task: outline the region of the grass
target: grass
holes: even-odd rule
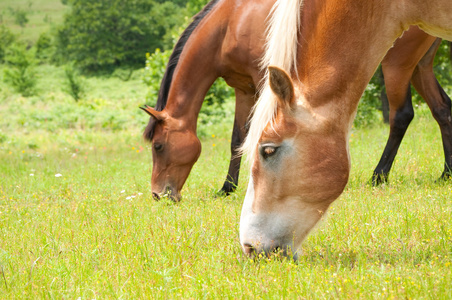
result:
[[[368,182],[386,141],[388,128],[382,125],[367,129],[354,129],[350,139],[352,170],[348,186],[304,244],[299,264],[274,258],[251,261],[241,254],[238,233],[241,205],[245,194],[248,171],[243,169],[238,192],[226,198],[216,198],[216,190],[220,188],[225,177],[229,158],[229,145],[232,117],[220,124],[202,125],[203,152],[184,187],[182,203],[177,204],[164,200],[158,202],[152,201],[150,181],[151,159],[150,147],[140,137],[148,118],[136,108],[144,102],[145,89],[137,72],[128,83],[115,78],[87,78],[87,96],[77,103],[63,92],[63,68],[41,65],[38,69],[38,95],[28,98],[17,96],[6,84],[0,87],[0,299],[23,298],[71,298],[80,299],[107,298],[299,298],[303,299],[334,298],[383,298],[452,299],[450,283],[452,276],[452,182],[435,182],[444,167],[440,133],[425,105],[416,108],[416,117],[400,149],[387,185],[377,188],[370,187]],[[7,7],[27,7],[29,2],[5,0],[0,3],[4,23],[33,42],[52,25],[43,19],[58,21],[64,8],[59,1],[47,0],[34,1],[31,7],[30,21],[24,29],[14,26]],[[0,85],[3,74],[0,66]]]
[[[349,183],[342,196],[332,206],[325,218],[303,244],[303,253],[298,264],[273,258],[254,262],[241,255],[238,237],[240,211],[246,188],[247,170],[243,170],[239,190],[228,198],[218,198],[214,195],[225,177],[229,158],[229,131],[231,120],[219,127],[210,127],[203,141],[203,152],[183,190],[183,201],[179,204],[152,200],[150,182],[151,155],[149,145],[142,141],[141,134],[146,118],[143,114],[135,117],[145,121],[135,122],[130,116],[127,126],[114,130],[102,127],[49,129],[44,126],[24,129],[14,122],[13,104],[17,101],[24,103],[29,100],[10,95],[3,101],[0,146],[0,298],[179,298],[375,298],[447,299],[452,297],[450,282],[452,275],[452,183],[435,183],[442,170],[443,162],[439,131],[425,106],[416,107],[417,117],[408,132],[390,177],[391,183],[379,188],[369,187],[368,181],[382,151],[387,135],[387,126],[354,130],[351,138],[352,171]],[[111,88],[104,97],[109,104],[119,103],[116,109],[127,116],[134,98],[111,100],[127,87],[98,82]],[[50,109],[60,101],[76,109],[80,104],[66,100],[62,94],[53,100],[46,94],[33,100],[40,110]],[[94,93],[86,101],[90,102],[98,96]],[[108,105],[97,107],[102,112]]]

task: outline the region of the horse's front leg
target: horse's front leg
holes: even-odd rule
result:
[[[231,141],[231,157],[227,176],[222,188],[220,189],[219,193],[228,195],[236,190],[238,183],[241,160],[241,154],[238,150],[242,144],[247,132],[246,124],[252,107],[255,101],[255,95],[243,92],[241,90],[235,89],[236,99],[236,105],[234,123]]]

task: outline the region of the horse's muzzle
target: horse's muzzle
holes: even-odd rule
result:
[[[181,198],[182,198],[181,194],[177,192],[173,189],[171,187],[167,186],[162,193],[152,192],[153,199],[157,201],[161,199],[162,198],[168,198],[175,202],[180,202]]]

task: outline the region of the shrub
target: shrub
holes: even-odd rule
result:
[[[77,70],[74,68],[73,64],[70,64],[65,67],[65,77],[66,75],[65,86],[64,91],[68,93],[76,102],[80,100],[85,94],[85,84],[86,84],[82,77],[78,74]]]
[[[20,8],[16,8],[18,9],[11,9],[11,11],[14,17],[15,23],[16,24],[23,28],[27,24],[29,20],[27,16],[27,11],[24,10]]]
[[[52,57],[53,49],[53,45],[51,37],[47,32],[43,32],[39,37],[35,45],[36,51],[36,58],[42,61],[47,61]]]
[[[35,72],[34,68],[36,64],[33,55],[30,51],[27,51],[25,45],[21,44],[14,44],[8,48],[6,52],[5,59],[7,66],[4,70],[4,81],[12,86],[16,91],[24,96],[29,96],[33,95],[37,91],[35,90],[36,82]]]
[[[9,30],[9,28],[4,25],[0,25],[0,63],[4,63],[4,60],[6,49],[14,42],[15,38],[14,34]]]
[[[148,91],[146,97],[146,102],[150,104],[151,106],[155,106],[160,88],[160,84],[162,79],[165,72],[167,63],[171,54],[171,50],[164,51],[160,51],[160,49],[156,49],[156,51],[152,54],[146,53],[146,57],[145,68],[143,74],[143,81],[148,87]]]

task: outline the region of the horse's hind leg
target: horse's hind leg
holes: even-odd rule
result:
[[[254,94],[247,94],[237,89],[235,90],[236,96],[236,103],[235,116],[231,142],[231,158],[227,176],[222,188],[219,192],[223,194],[228,195],[233,192],[234,192],[238,184],[241,160],[241,156],[239,149],[242,144],[247,132],[246,128],[246,124],[250,112],[255,100]]]
[[[410,80],[417,65],[421,59],[429,60],[431,55],[429,50],[436,39],[422,31],[417,27],[413,26],[396,41],[393,48],[389,50],[382,62],[382,66],[390,110],[390,133],[387,144],[379,163],[374,171],[372,182],[374,186],[386,181],[401,142],[408,127],[414,115],[411,98]]]
[[[452,127],[451,100],[439,84],[433,72],[433,60],[437,50],[442,40],[437,39],[427,53],[421,60],[415,70],[411,81],[413,85],[419,93],[426,101],[432,113],[440,128],[442,138],[445,157],[445,163],[444,170],[441,176],[442,179],[449,179],[452,175]]]
[[[390,109],[390,132],[388,140],[380,160],[373,173],[372,180],[372,185],[376,186],[388,181],[389,173],[401,142],[409,125],[414,116],[411,98],[411,91],[409,82],[409,78],[404,81],[398,80],[399,85],[395,84],[388,84],[387,78],[385,80]],[[389,73],[386,71],[385,76]]]

